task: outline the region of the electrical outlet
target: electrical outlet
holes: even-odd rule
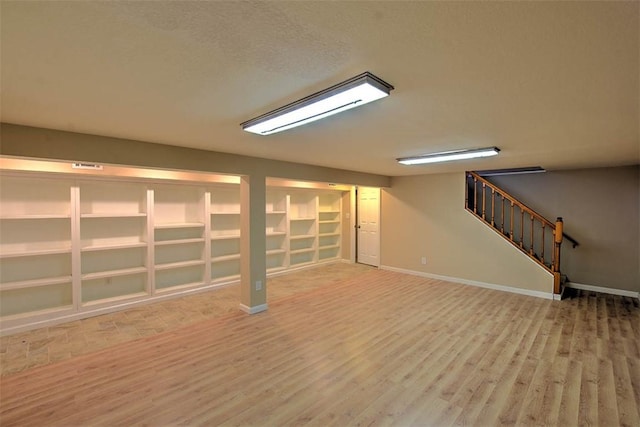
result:
[[[256,281],[255,284],[255,290],[257,291],[262,290],[262,281]]]
[[[421,257],[421,263],[422,265],[426,265],[427,264],[427,260],[426,257],[422,256],[424,257]]]

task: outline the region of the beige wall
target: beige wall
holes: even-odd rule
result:
[[[325,182],[384,187],[389,185],[390,177],[329,168],[201,150],[129,140],[14,125],[4,123],[0,125],[0,154],[26,157],[114,164],[157,168],[191,170],[240,175],[249,175]]]
[[[464,208],[464,173],[393,177],[391,187],[382,191],[381,243],[381,265],[491,284],[551,293],[553,282],[551,274],[538,265],[469,213]],[[427,265],[421,265],[421,256],[427,257]]]
[[[564,231],[579,242],[580,246],[574,249],[566,242],[562,245],[561,270],[572,282],[603,287],[640,292],[640,166],[557,171],[539,174],[517,175],[488,178],[550,220],[560,215],[564,221]]]

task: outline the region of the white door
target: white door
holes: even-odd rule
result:
[[[358,187],[357,192],[357,262],[374,266],[379,267],[380,263],[380,241],[379,237],[380,227],[379,223],[380,215],[380,188]]]

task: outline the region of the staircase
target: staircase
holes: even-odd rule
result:
[[[551,222],[515,198],[474,172],[466,172],[466,195],[465,206],[467,210],[490,227],[517,248],[551,273],[554,278],[554,294],[560,294],[562,277],[560,270],[560,261],[561,247],[564,238],[572,242],[574,248],[579,244],[564,233],[562,217],[557,218],[555,222]]]

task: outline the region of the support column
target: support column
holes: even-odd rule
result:
[[[241,279],[240,283],[241,293],[240,309],[248,313],[253,314],[267,310],[266,291],[266,215],[265,211],[266,199],[266,181],[265,176],[250,175],[241,177],[240,189],[241,199],[241,216],[240,267]]]

